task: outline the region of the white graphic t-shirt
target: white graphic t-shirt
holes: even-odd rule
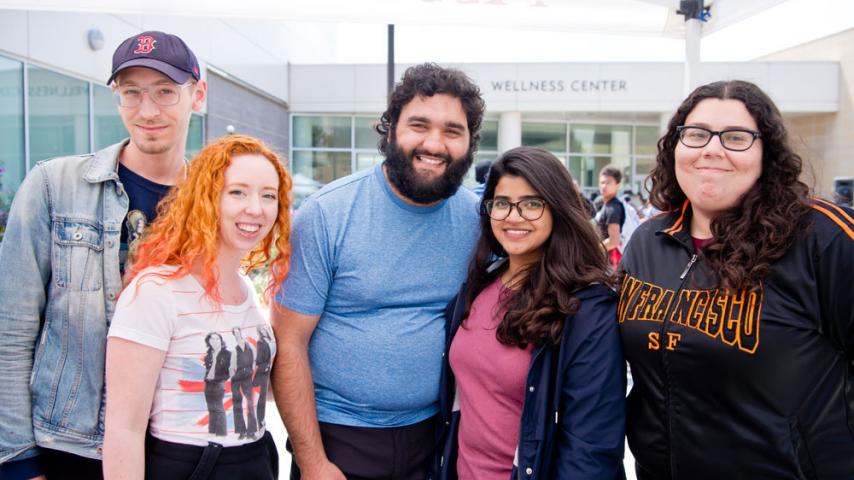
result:
[[[204,296],[204,289],[192,275],[170,280],[152,274],[175,271],[175,267],[164,266],[145,269],[128,285],[119,298],[108,336],[122,338],[167,352],[156,387],[150,418],[150,432],[154,437],[167,441],[205,447],[210,441],[228,447],[259,440],[264,433],[266,404],[270,372],[275,353],[275,340],[269,324],[259,311],[252,285],[248,277],[244,277],[248,296],[241,305],[222,305],[217,307]]]

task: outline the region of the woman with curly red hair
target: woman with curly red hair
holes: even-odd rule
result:
[[[255,417],[258,403],[266,401],[266,388],[256,390],[252,377],[256,358],[255,346],[261,334],[269,331],[256,303],[253,286],[247,275],[260,267],[269,267],[270,278],[265,294],[268,299],[287,273],[289,264],[290,196],[292,181],[278,157],[259,140],[234,134],[210,144],[189,164],[187,174],[162,202],[157,220],[141,240],[125,278],[126,287],[118,300],[109,333],[106,362],[107,399],[104,468],[106,478],[150,478],[267,479],[276,477],[278,468],[275,444]],[[269,341],[271,359],[275,354],[275,341]]]
[[[809,188],[799,180],[803,160],[791,149],[783,118],[771,99],[753,83],[727,80],[698,87],[677,109],[658,145],[657,165],[652,172],[651,202],[666,213],[646,221],[633,235],[621,263],[623,273],[618,312],[622,342],[634,380],[627,407],[627,438],[635,458],[638,479],[710,479],[733,478],[766,479],[843,479],[854,475],[854,367],[854,310],[851,299],[854,276],[854,212],[809,196]]]

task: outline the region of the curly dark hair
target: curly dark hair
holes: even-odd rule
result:
[[[485,109],[485,103],[482,98],[480,89],[473,81],[460,70],[441,67],[434,63],[425,63],[407,68],[401,81],[395,87],[390,96],[387,109],[381,116],[380,121],[375,128],[381,137],[378,146],[379,151],[384,155],[388,156],[389,136],[393,135],[402,110],[415,96],[428,97],[442,93],[450,95],[459,99],[466,115],[470,139],[469,155],[476,151],[479,142],[481,125]]]
[[[493,165],[488,175],[482,201],[492,200],[498,183],[504,175],[519,177],[527,181],[544,200],[553,220],[552,231],[544,246],[544,253],[539,261],[527,267],[518,274],[520,286],[512,295],[502,296],[506,314],[497,328],[496,337],[502,344],[526,348],[528,344],[538,346],[546,344],[557,345],[560,341],[565,317],[578,311],[581,302],[572,295],[574,291],[595,282],[613,285],[608,262],[597,233],[587,218],[586,208],[567,168],[551,153],[540,148],[521,147],[508,150]],[[492,271],[488,270],[495,254],[502,257],[507,255],[493,233],[490,218],[481,202],[481,233],[469,268],[466,294],[466,316],[478,294],[504,272],[508,267],[507,263]]]
[[[735,290],[758,289],[773,262],[781,257],[791,245],[798,232],[802,230],[811,206],[808,186],[799,180],[803,165],[801,157],[793,151],[781,114],[771,99],[758,87],[750,82],[734,80],[716,82],[698,87],[683,101],[670,121],[666,132],[658,142],[657,164],[649,176],[651,181],[650,198],[653,205],[664,211],[676,211],[684,205],[686,196],[679,186],[675,172],[675,149],[679,140],[676,130],[699,103],[705,99],[736,100],[742,102],[758,126],[763,153],[761,174],[755,185],[745,193],[738,205],[717,215],[710,224],[714,240],[701,251],[712,271],[717,273],[720,287]]]

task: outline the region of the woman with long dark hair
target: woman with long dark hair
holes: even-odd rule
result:
[[[541,149],[523,147],[508,151],[491,167],[481,206],[481,233],[465,284],[447,311],[449,324],[440,404],[444,425],[444,444],[437,463],[441,478],[484,479],[535,478],[621,478],[624,424],[625,368],[615,320],[616,296],[610,287],[609,265],[596,233],[588,221],[585,207],[567,169],[550,153]]]
[[[667,213],[647,221],[635,233],[622,260],[619,318],[623,346],[635,381],[628,399],[627,433],[640,479],[796,478],[801,479],[840,479],[854,476],[854,368],[854,312],[851,296],[854,279],[854,224],[851,211],[809,196],[809,188],[799,180],[803,160],[791,149],[783,120],[772,100],[753,83],[727,80],[698,87],[679,107],[660,141],[656,167],[651,174],[653,206]]]

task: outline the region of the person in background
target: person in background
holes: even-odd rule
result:
[[[626,215],[623,205],[617,196],[622,178],[622,172],[616,167],[609,165],[602,168],[599,177],[599,188],[603,201],[603,205],[596,215],[596,220],[602,242],[612,266],[616,267],[621,257],[621,229],[625,221]]]
[[[480,197],[482,197],[485,185],[490,168],[493,162],[489,160],[483,160],[475,163],[475,178],[477,185],[471,189]]]
[[[617,297],[612,289],[608,263],[594,227],[587,221],[585,208],[566,168],[547,150],[520,146],[505,153],[492,167],[481,206],[481,233],[465,284],[449,306],[448,329],[442,386],[443,447],[437,458],[440,474],[435,478],[450,479],[504,480],[510,478],[553,479],[624,479],[622,462],[624,443],[626,371],[615,320]]]
[[[251,426],[242,425],[242,402],[234,398],[245,388],[241,369],[248,369],[249,390],[254,359],[249,345],[269,323],[259,310],[248,272],[267,267],[271,276],[265,295],[270,300],[289,267],[290,198],[292,183],[278,156],[257,139],[241,135],[228,135],[208,145],[191,162],[187,176],[164,200],[160,215],[141,241],[136,260],[125,276],[129,282],[119,298],[109,332],[106,361],[106,429],[104,447],[104,472],[106,479],[178,479],[186,478],[267,480],[278,477],[277,452],[270,433],[255,430],[253,396],[242,391]],[[222,419],[202,416],[213,392],[196,387],[223,377],[208,372],[219,367],[211,339],[224,343],[231,336],[233,343],[219,346],[220,351],[227,350],[232,386],[234,429],[222,436]],[[217,421],[217,428],[208,428],[207,421]],[[209,355],[200,355],[208,347],[213,348]]]
[[[408,68],[395,88],[378,127],[383,164],[335,181],[305,200],[295,218],[293,239],[294,265],[273,306],[273,324],[281,354],[273,370],[273,388],[295,455],[290,477],[307,479],[384,478],[424,480],[436,442],[439,378],[444,335],[443,309],[465,277],[465,270],[477,236],[477,195],[460,186],[473,161],[485,106],[479,88],[461,72],[429,63]]]
[[[799,180],[803,161],[791,148],[784,120],[771,99],[755,85],[741,80],[711,83],[695,89],[678,108],[661,140],[652,177],[651,202],[665,213],[642,224],[634,234],[622,260],[622,280],[618,313],[622,343],[635,382],[628,398],[627,439],[636,460],[637,479],[844,479],[854,475],[854,406],[850,394],[854,379],[854,305],[851,301],[854,270],[854,211],[811,197],[809,188]]]
[[[16,280],[0,282],[0,342],[0,367],[5,383],[0,393],[0,478],[7,480],[29,479],[46,473],[48,478],[89,479],[101,477],[102,415],[105,343],[108,325],[121,284],[121,277],[132,241],[157,214],[156,206],[174,183],[185,176],[185,147],[191,115],[203,107],[207,88],[194,53],[179,37],[158,31],[146,31],[125,39],[114,52],[109,81],[119,114],[130,138],[92,154],[57,158],[37,164],[28,174],[14,198],[0,251],[0,274]]]

